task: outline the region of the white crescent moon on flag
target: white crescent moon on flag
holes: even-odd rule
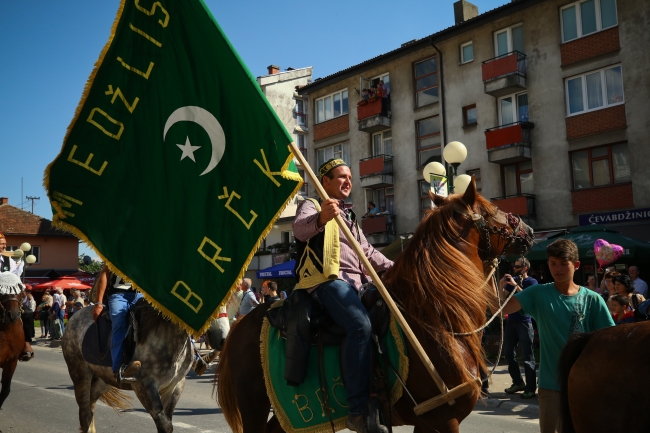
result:
[[[211,159],[206,169],[202,172],[200,176],[207,174],[215,168],[220,161],[225,151],[226,141],[223,129],[217,119],[209,111],[197,106],[185,106],[177,109],[171,114],[167,120],[164,128],[163,139],[164,141],[167,131],[176,123],[182,121],[189,121],[199,124],[206,132],[210,139],[212,147]]]

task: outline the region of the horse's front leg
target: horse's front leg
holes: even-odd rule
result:
[[[165,414],[171,423],[176,405],[181,396],[184,389],[185,381],[185,376],[184,378],[176,385],[172,391],[162,396],[163,405]]]
[[[5,363],[2,366],[2,370],[3,368],[1,383],[2,387],[0,393],[0,410],[3,404],[10,392],[11,385],[11,381],[15,371],[17,363],[17,358],[13,358],[13,360]]]
[[[164,407],[158,388],[156,381],[150,378],[146,378],[142,380],[134,383],[133,382],[132,387],[141,403],[153,419],[157,428],[158,433],[171,433],[173,430],[173,426],[170,418],[165,414]]]

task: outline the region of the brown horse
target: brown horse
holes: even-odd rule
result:
[[[650,377],[648,373],[650,362],[650,320],[607,328],[586,334],[578,334],[569,340],[558,363],[560,372],[562,433],[604,432],[613,433],[646,432],[650,431]]]
[[[532,244],[532,230],[515,216],[504,214],[477,193],[473,181],[465,193],[447,198],[432,196],[437,207],[428,212],[414,234],[411,242],[384,277],[393,298],[401,308],[407,321],[449,388],[468,381],[476,385],[472,391],[458,398],[453,406],[444,404],[418,417],[413,410],[413,403],[406,393],[393,406],[392,425],[414,425],[416,432],[458,432],[459,423],[470,414],[480,394],[480,386],[475,379],[480,367],[484,367],[479,333],[454,338],[453,333],[471,332],[483,325],[488,304],[494,307],[495,296],[484,275],[484,265],[505,252],[525,253]],[[257,307],[232,329],[226,342],[216,374],[218,399],[226,419],[234,433],[252,433],[282,431],[275,415],[267,424],[270,406],[261,366],[259,341],[263,318],[268,307]],[[437,386],[417,356],[409,358],[410,370],[406,386],[417,402],[421,403],[439,394]],[[408,353],[416,353],[410,343]]]
[[[21,310],[18,295],[9,293],[0,295],[0,368],[2,368],[2,388],[0,392],[0,409],[10,392],[11,381],[15,371],[19,357],[23,349],[25,342],[24,333],[22,323],[19,319],[21,318]]]

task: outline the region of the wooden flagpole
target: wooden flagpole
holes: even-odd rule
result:
[[[454,399],[472,389],[472,384],[467,382],[449,390],[426,353],[390,295],[384,286],[381,280],[365,255],[359,244],[339,214],[334,218],[346,237],[376,286],[393,315],[402,328],[404,333],[442,394],[415,406],[414,410],[418,415],[445,403],[452,405],[455,403]],[[290,149],[306,173],[321,199],[328,200],[329,196],[295,143],[290,143]]]

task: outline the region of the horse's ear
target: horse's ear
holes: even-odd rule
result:
[[[463,195],[463,200],[468,206],[472,207],[475,203],[477,195],[475,180],[473,175],[472,174],[472,179]]]
[[[446,201],[446,197],[435,194],[433,192],[429,191],[429,196],[430,198],[433,202],[436,207],[440,207],[444,205]]]

